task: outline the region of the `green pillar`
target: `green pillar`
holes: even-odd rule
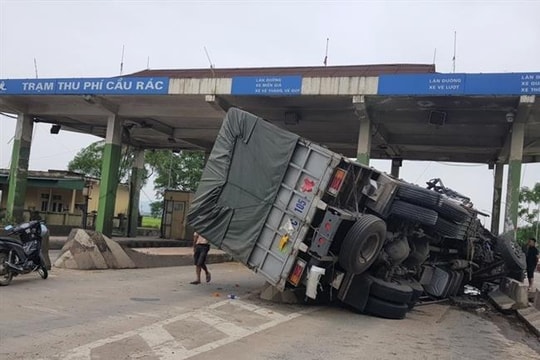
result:
[[[521,169],[523,149],[525,124],[515,122],[512,127],[512,131],[510,148],[508,172],[507,186],[506,203],[505,211],[504,232],[508,231],[513,232],[515,239],[517,229],[519,198]]]
[[[143,149],[136,149],[134,156],[134,163],[131,170],[130,183],[129,212],[128,219],[129,222],[128,227],[128,237],[137,237],[137,229],[139,212],[140,192],[142,187],[144,172],[144,155],[145,153]]]
[[[110,115],[108,119],[106,137],[102,161],[102,165],[99,195],[98,211],[96,221],[96,230],[107,236],[111,236],[115,206],[116,194],[119,181],[119,170],[121,154],[121,145],[122,123],[120,119],[117,119],[116,115]]]
[[[357,162],[364,165],[369,165],[370,158],[371,138],[371,126],[369,118],[367,116],[360,119],[360,126],[358,139],[357,152]]]
[[[501,208],[502,190],[502,186],[504,163],[496,163],[494,169],[494,177],[493,198],[492,209],[491,228],[491,232],[496,235],[500,234],[499,233],[499,228]]]
[[[33,121],[29,115],[25,114],[19,114],[17,120],[16,128],[13,143],[13,147],[9,180],[9,184],[7,200],[7,216],[12,218],[16,222],[22,222],[26,192],[28,169],[33,129]]]

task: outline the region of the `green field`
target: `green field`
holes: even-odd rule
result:
[[[147,216],[143,216],[142,221],[142,227],[159,228],[160,228],[161,223],[161,219],[159,218],[155,218]]]

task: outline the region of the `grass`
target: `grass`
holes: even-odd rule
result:
[[[161,223],[161,219],[159,218],[155,218],[147,216],[143,216],[142,221],[142,227],[155,228],[160,228]]]

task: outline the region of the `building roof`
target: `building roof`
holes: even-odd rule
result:
[[[279,67],[257,68],[220,68],[212,69],[208,68],[200,69],[176,69],[144,70],[127,76],[146,77],[194,78],[210,78],[214,77],[221,78],[237,76],[276,75],[300,75],[304,77],[363,77],[376,76],[386,74],[412,74],[435,73],[435,65],[423,64],[383,64],[381,65],[353,65],[343,66]]]
[[[84,188],[86,181],[98,182],[98,179],[91,178],[79,173],[63,170],[34,171],[30,170],[28,173],[28,187],[35,187],[58,188],[64,189],[81,190]],[[9,184],[9,169],[0,169],[0,184]]]

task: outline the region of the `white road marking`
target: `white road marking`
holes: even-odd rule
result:
[[[242,337],[250,331],[240,327],[221,318],[207,312],[203,313],[194,314],[193,317],[207,324],[220,331],[228,336],[234,336],[232,337],[238,336]]]
[[[138,312],[134,314],[142,317],[146,317],[159,318],[160,316],[156,314],[150,313],[146,313]]]
[[[187,359],[205,352],[210,351],[225,345],[235,342],[244,337],[250,336],[281,324],[282,323],[292,320],[308,313],[318,310],[318,308],[311,308],[308,310],[294,313],[284,316],[282,319],[270,321],[252,329],[243,336],[233,336],[215,341],[216,342],[209,343],[189,351],[184,356],[180,357],[176,357],[177,360]]]
[[[233,304],[241,308],[255,313],[262,316],[276,320],[280,319],[284,317],[285,316],[277,312],[272,311],[266,308],[260,307],[253,304],[242,302],[230,302]]]
[[[311,307],[305,310],[284,315],[278,314],[261,307],[238,300],[225,300],[194,311],[181,314],[140,328],[89,343],[67,351],[54,357],[58,359],[75,360],[89,360],[93,349],[138,335],[148,344],[156,356],[164,360],[174,359],[179,360],[187,359],[196,355],[215,349],[243,338],[263,331],[317,310],[317,307]],[[227,335],[226,337],[190,350],[185,349],[172,335],[165,330],[164,326],[187,318],[195,318],[206,324],[211,326]],[[236,325],[216,315],[211,311],[227,304],[231,304],[264,316],[270,320],[258,326],[250,328],[244,328]]]
[[[40,306],[25,305],[21,307],[28,309],[43,312],[56,315],[61,314],[65,315],[65,314],[56,309],[48,308]]]
[[[160,325],[155,325],[157,326],[152,326],[147,328],[143,331],[139,332],[139,336],[141,336],[150,347],[153,348],[164,344],[168,342],[175,342],[176,340],[171,334]]]

